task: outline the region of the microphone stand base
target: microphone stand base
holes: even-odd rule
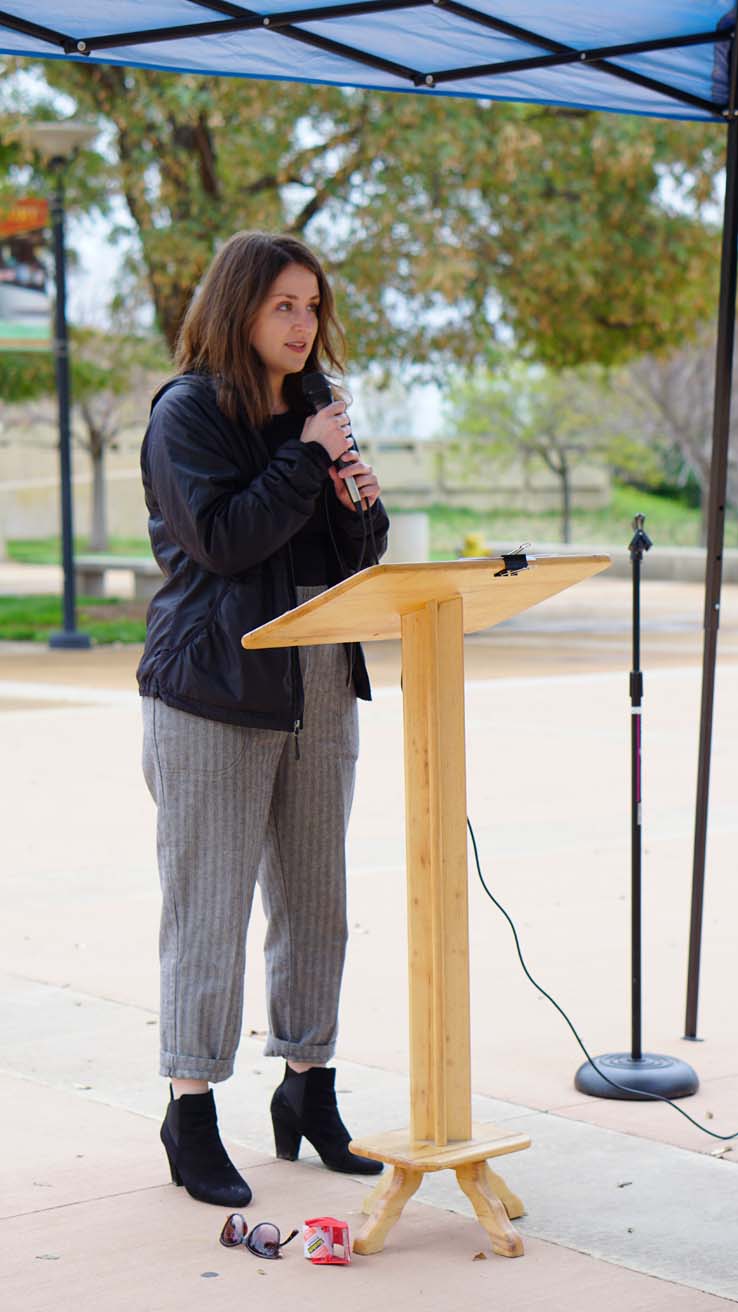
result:
[[[656,1094],[669,1099],[676,1099],[692,1096],[699,1089],[699,1079],[693,1068],[681,1059],[646,1052],[639,1058],[633,1058],[630,1053],[608,1053],[594,1059],[597,1065],[610,1080],[628,1087],[632,1092],[616,1089],[601,1077],[590,1061],[586,1061],[577,1071],[574,1082],[577,1090],[590,1096],[618,1100],[648,1100],[650,1095]]]

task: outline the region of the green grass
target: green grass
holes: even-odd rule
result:
[[[40,595],[36,596],[0,596],[0,641],[30,641],[47,643],[51,634],[62,629],[62,602],[60,597]],[[131,615],[132,604],[108,598],[99,599],[79,598],[77,613],[77,625],[80,631],[90,636],[95,643],[102,644],[143,642],[145,635],[145,622],[142,616]],[[97,608],[105,608],[104,618],[95,614]],[[121,614],[114,614],[118,608]]]
[[[635,513],[645,513],[646,528],[655,546],[697,546],[699,542],[700,514],[699,510],[651,493],[644,493],[627,486],[615,486],[610,505],[602,510],[575,510],[572,515],[572,542],[577,543],[627,546],[632,536],[632,518]],[[468,533],[481,533],[487,543],[495,547],[513,549],[523,542],[561,542],[561,518],[558,511],[528,512],[515,510],[481,511],[437,505],[426,508],[430,518],[431,554],[433,559],[453,558]],[[738,514],[731,510],[726,518],[725,543],[727,547],[738,547]]]
[[[7,557],[19,563],[36,564],[61,564],[61,549],[60,540],[54,537],[41,539],[9,539],[6,544]],[[115,538],[110,541],[109,550],[104,554],[139,557],[147,557],[152,554],[148,539]],[[76,554],[89,554],[89,546],[85,539],[75,539],[74,549]]]

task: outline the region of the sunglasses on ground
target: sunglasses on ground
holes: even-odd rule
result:
[[[243,1216],[237,1212],[227,1218],[218,1241],[227,1248],[233,1248],[243,1244],[253,1253],[265,1259],[276,1259],[281,1257],[280,1249],[297,1236],[299,1230],[293,1229],[285,1240],[281,1241],[280,1231],[277,1226],[269,1222],[258,1223],[250,1232]]]

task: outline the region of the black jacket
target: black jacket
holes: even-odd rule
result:
[[[359,565],[363,539],[361,516],[339,504],[328,476],[330,456],[319,443],[288,439],[271,458],[261,435],[245,423],[233,424],[217,406],[214,381],[207,375],[187,374],[170,381],[155,395],[141,457],[152,550],[166,578],[148,608],[146,646],[137,672],[141,695],[157,697],[169,705],[211,719],[257,727],[297,732],[303,718],[303,690],[296,647],[244,651],[241,635],[297,605],[290,541],[323,503],[343,565],[350,573]],[[369,700],[371,694],[363,654],[357,645],[346,669],[351,668],[357,695]],[[388,518],[379,500],[370,511],[378,555],[385,552]]]

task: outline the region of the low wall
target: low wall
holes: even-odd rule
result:
[[[706,568],[706,552],[704,548],[664,546],[654,548],[645,554],[642,569],[643,579],[704,583]],[[397,515],[391,522],[389,549],[385,559],[387,563],[415,563],[429,560],[427,515],[420,513]],[[545,555],[609,555],[612,563],[602,578],[632,578],[632,564],[629,550],[621,544],[564,544],[556,542],[534,542],[527,550],[528,556]],[[722,579],[724,583],[738,583],[738,549],[724,549]]]
[[[0,539],[29,539],[50,537],[59,533],[60,513],[60,496],[58,480],[49,478],[29,481],[25,483],[0,483]],[[147,535],[147,516],[139,469],[126,470],[110,470],[107,476],[107,507],[109,532],[114,536],[144,539]],[[73,510],[75,535],[88,536],[91,520],[92,482],[90,475],[76,475],[73,482]]]
[[[496,509],[543,511],[559,509],[560,495],[557,481],[549,472],[515,463],[507,465],[493,464],[440,442],[374,438],[361,441],[362,454],[377,469],[386,499],[399,510],[422,509],[436,503],[482,511]],[[0,538],[47,538],[59,532],[58,456],[50,433],[45,446],[26,444],[20,439],[0,449]],[[145,538],[147,520],[139,469],[139,432],[122,440],[106,456],[106,478],[109,531],[116,537]],[[91,473],[89,457],[80,449],[73,450],[73,493],[75,533],[83,537],[88,536],[91,516]],[[610,478],[604,469],[582,467],[574,473],[572,495],[575,509],[597,509],[607,505],[610,494]]]
[[[560,481],[548,470],[536,464],[528,465],[521,461],[495,462],[472,449],[465,451],[455,442],[362,438],[361,453],[378,470],[385,498],[399,509],[421,509],[435,503],[481,511],[500,510],[541,512],[561,509]],[[609,470],[599,466],[582,464],[573,471],[571,487],[573,508],[590,510],[607,507],[612,493]]]
[[[645,553],[642,568],[642,578],[655,580],[704,583],[706,570],[706,550],[702,548],[657,546]],[[528,549],[528,555],[575,555],[608,554],[613,562],[603,577],[632,578],[632,564],[628,549],[622,545],[601,545],[548,543],[537,542]],[[723,558],[722,579],[724,583],[738,583],[738,549],[724,549]]]

